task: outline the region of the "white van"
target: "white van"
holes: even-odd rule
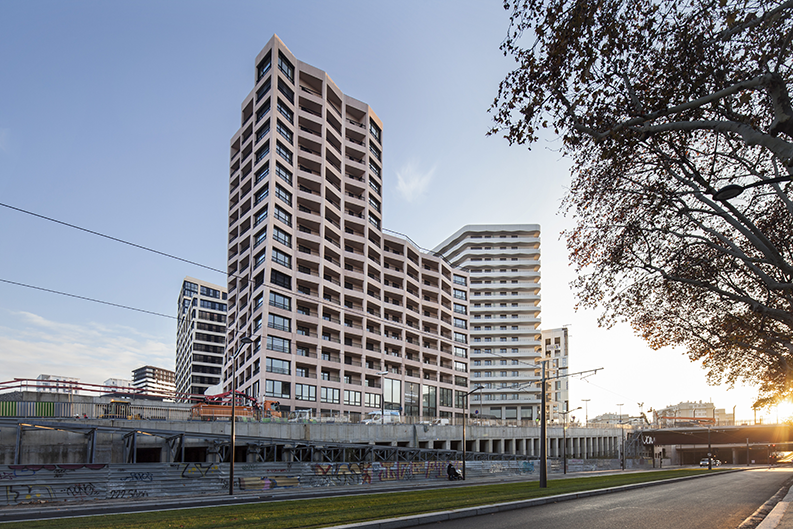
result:
[[[398,411],[392,410],[387,410],[382,416],[380,410],[367,413],[367,418],[362,421],[362,424],[388,424],[401,423],[401,417]]]

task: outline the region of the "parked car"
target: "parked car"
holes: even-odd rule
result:
[[[708,467],[709,465],[709,458],[702,458],[700,461],[699,466],[702,467]],[[717,466],[721,465],[721,461],[713,458],[712,462],[712,466]]]

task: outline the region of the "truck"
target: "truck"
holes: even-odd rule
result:
[[[192,418],[203,420],[230,419],[232,413],[231,402],[231,391],[216,395],[205,395],[202,402],[197,403],[192,407],[191,414]],[[235,416],[250,420],[256,420],[260,418],[281,418],[280,403],[276,401],[265,400],[260,408],[257,404],[257,399],[238,391],[234,411]]]
[[[382,411],[378,410],[367,413],[367,418],[362,421],[362,424],[390,424],[401,423],[401,417],[399,412],[394,410],[386,410],[384,414],[381,414]]]

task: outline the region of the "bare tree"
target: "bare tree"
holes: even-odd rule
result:
[[[758,407],[793,396],[793,202],[790,197],[793,162],[793,113],[789,93],[792,72],[793,0],[504,0],[511,14],[509,32],[501,50],[514,57],[518,65],[501,83],[492,110],[495,124],[490,134],[503,133],[510,143],[532,145],[544,128],[562,137],[564,153],[573,160],[573,181],[563,207],[576,226],[565,233],[570,256],[579,273],[575,284],[581,306],[600,307],[603,326],[625,320],[655,348],[670,345],[684,346],[692,360],[702,360],[712,383],[745,381],[758,386]]]

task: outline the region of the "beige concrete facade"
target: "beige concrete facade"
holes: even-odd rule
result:
[[[485,387],[472,395],[471,414],[510,420],[536,420],[539,416],[539,387],[540,374],[536,361],[542,356],[540,327],[540,226],[535,224],[517,225],[493,225],[466,225],[436,247],[435,251],[443,255],[452,265],[470,272],[471,366],[471,388],[481,385]]]
[[[567,327],[552,329],[541,330],[544,356],[548,360],[547,369],[554,375],[565,375],[569,373],[569,333]],[[567,377],[563,377],[547,382],[547,410],[549,420],[555,422],[565,422],[564,412],[569,411],[569,381]]]
[[[384,396],[384,407],[412,416],[449,417],[463,412],[468,384],[467,273],[455,271],[440,258],[424,253],[408,241],[382,233],[384,125],[368,105],[344,94],[325,72],[298,60],[275,35],[255,59],[255,86],[241,104],[241,127],[231,139],[228,266],[229,280],[227,354],[223,377],[225,389],[231,389],[232,373],[236,373],[238,388],[255,398],[279,401],[285,410],[312,410],[315,414],[342,416],[354,422],[379,409]],[[256,342],[239,348],[241,336],[251,336]],[[234,369],[229,358],[239,350]]]

